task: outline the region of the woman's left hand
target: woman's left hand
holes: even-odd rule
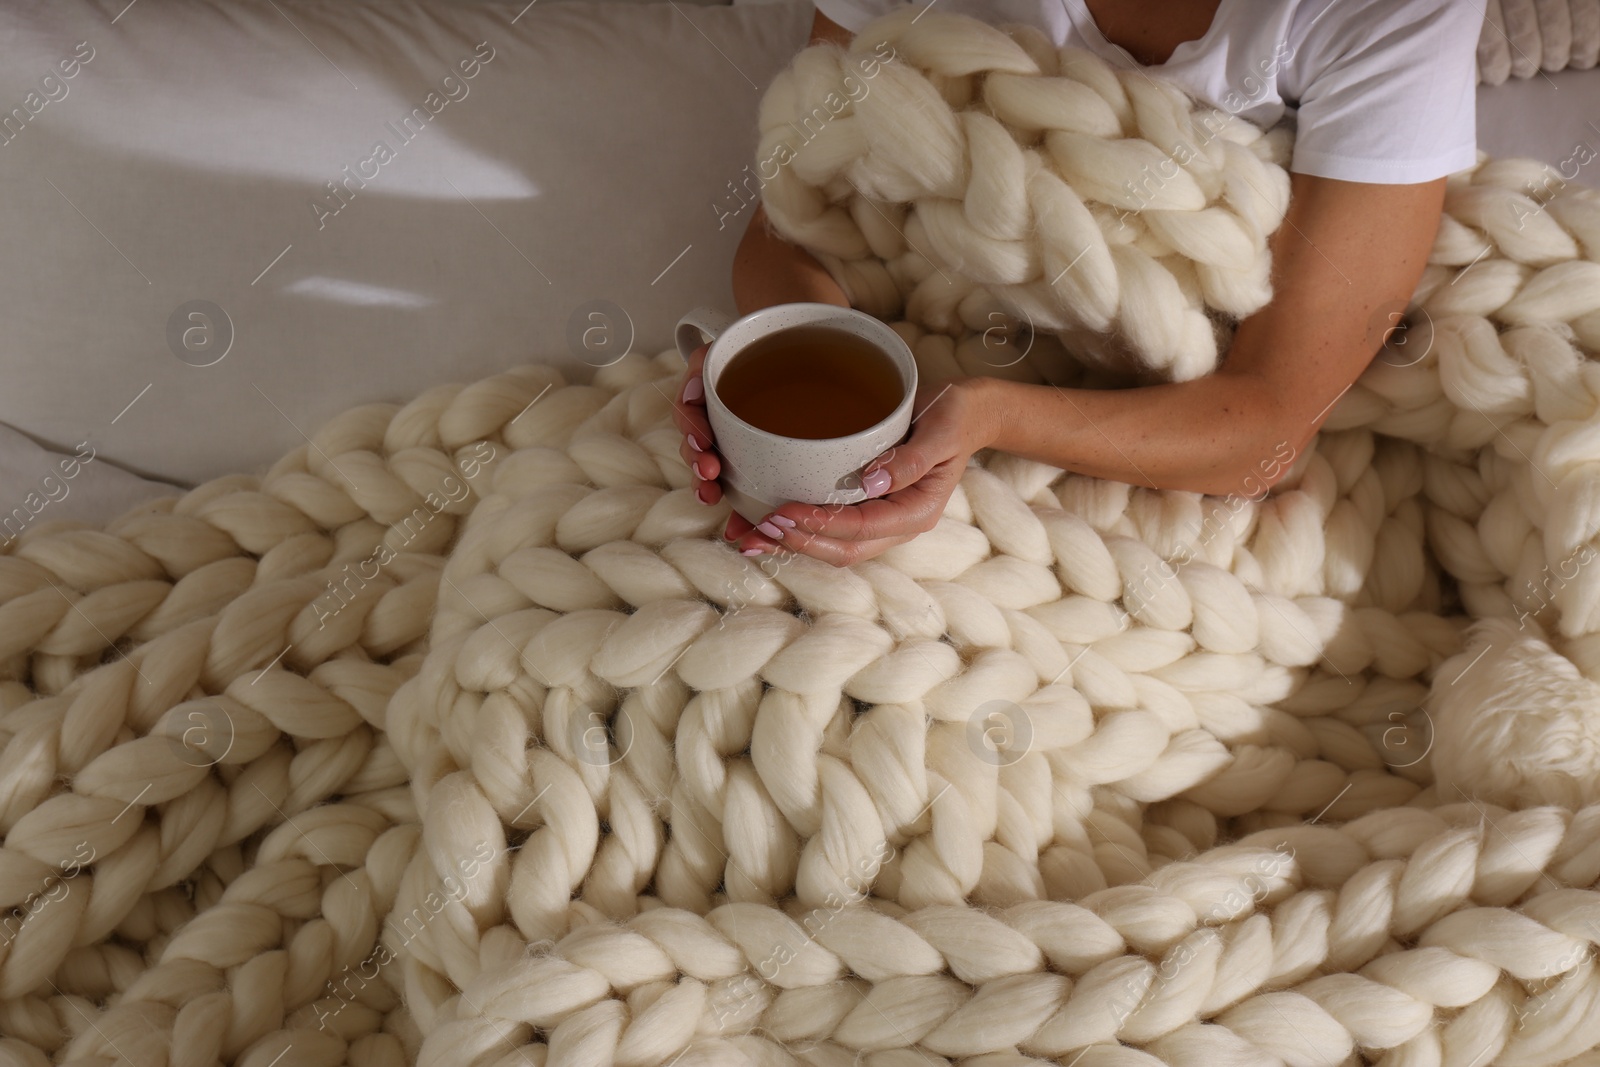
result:
[[[725,534],[746,554],[800,552],[840,567],[873,557],[936,526],[973,453],[987,446],[990,434],[974,378],[920,387],[916,398],[910,437],[864,466],[863,477],[872,498],[855,505],[816,505],[793,502],[782,504],[754,527],[734,512]]]

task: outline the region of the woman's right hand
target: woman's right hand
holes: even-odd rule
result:
[[[700,502],[707,505],[716,505],[722,496],[718,477],[720,473],[720,458],[716,453],[706,408],[702,369],[709,344],[703,344],[692,353],[673,405],[676,425],[686,438],[680,446],[680,453],[691,471],[691,486]]]

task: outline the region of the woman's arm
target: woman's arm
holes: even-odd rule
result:
[[[1116,390],[1060,389],[988,378],[963,382],[975,395],[980,440],[992,447],[1085,474],[1151,487],[1221,494],[1241,492],[1248,477],[1271,484],[1288,466],[1269,462],[1286,447],[1298,455],[1342,394],[1371,362],[1392,322],[1382,312],[1408,303],[1424,268],[1440,222],[1446,179],[1412,185],[1367,184],[1294,174],[1286,219],[1272,239],[1274,296],[1267,306],[1241,322],[1220,370],[1190,382]],[[891,472],[895,487],[918,472]],[[1280,468],[1263,480],[1263,466]]]
[[[733,263],[732,285],[738,316],[743,316],[757,310],[783,303],[816,302],[849,307],[849,301],[842,289],[817,259],[804,249],[785,240],[770,228],[763,205],[757,204],[747,230],[736,251]]]
[[[1254,496],[1277,480],[1318,429],[1335,402],[1376,355],[1392,321],[1381,312],[1409,303],[1439,227],[1446,179],[1411,185],[1354,183],[1295,173],[1285,221],[1272,238],[1274,298],[1240,325],[1220,370],[1206,377],[1182,383],[1114,390],[1065,389],[985,377],[967,378],[925,390],[911,437],[865,468],[875,498],[853,506],[814,507],[790,502],[774,513],[781,518],[739,538],[739,548],[772,551],[782,545],[840,565],[871,557],[934,526],[973,452],[988,446],[1084,474],[1162,489]]]

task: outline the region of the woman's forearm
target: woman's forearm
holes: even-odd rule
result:
[[[758,204],[734,257],[732,284],[738,314],[742,316],[758,309],[791,302],[819,302],[848,307],[850,303],[843,291],[814,256],[771,231],[762,207]]]
[[[1217,495],[1256,495],[1282,475],[1311,434],[1286,431],[1276,413],[1279,401],[1259,378],[1222,372],[1188,382],[1111,390],[1065,389],[992,378],[966,379],[961,385],[974,391],[983,445],[1086,475],[1155,488],[1184,490]]]
[[[985,445],[1088,475],[1136,484],[1217,494],[1254,494],[1281,474],[1304,441],[1274,439],[1274,402],[1259,379],[1220,372],[1191,382],[1116,390],[1076,390],[1018,383],[997,378],[970,379],[963,385],[976,391]],[[738,315],[787,302],[819,302],[850,306],[843,291],[811,253],[773,233],[759,204],[734,257],[732,283]]]
[[[1385,328],[1395,326],[1419,280],[1439,223],[1446,180],[1410,185],[1375,185],[1293,174],[1286,222],[1271,238],[1273,299],[1239,324],[1219,370],[1188,382],[1115,390],[1074,390],[985,379],[973,388],[979,435],[992,447],[1088,475],[1159,488],[1252,496],[1281,478],[1286,468],[1305,448],[1337,402],[1383,348]]]

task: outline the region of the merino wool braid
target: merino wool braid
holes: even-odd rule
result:
[[[1567,186],[1533,197],[1549,168],[1501,160],[1455,176],[1405,337],[1363,373],[1274,494],[1251,501],[1136,489],[989,452],[969,467],[935,530],[846,570],[794,555],[746,559],[716,537],[728,512],[694,502],[669,414],[679,357],[630,355],[578,385],[543,363],[342,413],[261,476],[233,475],[135,509],[101,529],[61,520],[30,525],[0,557],[0,1063],[396,1067],[815,1065],[1497,1064],[1515,1067],[1597,1063],[1600,923],[1600,578],[1573,559],[1600,534],[1600,194]],[[996,129],[968,117],[996,71],[1043,117],[1099,98],[1127,140],[1153,145],[1194,128],[1166,90],[1120,87],[1071,55],[932,13],[864,30],[899,53],[870,83],[884,127],[842,112],[806,151],[933,121],[988,146]],[[1121,219],[1189,303],[1127,295],[1159,274],[1110,253],[1108,335],[1129,306],[1180,317],[1172,335],[1205,346],[1243,306],[1159,244],[1189,231],[1265,236],[1276,199],[1238,192]],[[975,232],[1001,218],[1041,270],[1079,254],[970,193],[985,171],[951,170],[938,226],[985,271]],[[830,241],[859,225],[875,257],[834,257],[848,285],[914,264],[857,199],[845,215],[799,214],[805,188],[777,182],[769,190]],[[947,330],[896,322],[920,358],[1006,363],[970,347],[997,309],[926,294]],[[1094,197],[1138,178],[1148,151],[1087,152],[1105,166],[1023,206],[1080,201],[1101,233],[1120,224]],[[1043,367],[1072,376],[1076,338],[1036,324]],[[1278,138],[1232,125],[1226,137],[1272,175]],[[1240,155],[1194,161],[1196,189],[1228,188]],[[821,46],[801,52],[777,95],[840,54]],[[1014,286],[946,264],[953,287]],[[1021,152],[1042,140],[1031,132],[993,120]],[[1122,330],[1104,365],[1140,356]],[[813,205],[845,203],[844,186],[813,189]]]
[[[1234,115],[1198,107],[1174,86],[1141,74],[1130,76],[1079,47],[1055,49],[1037,28],[1013,26],[1011,36],[975,19],[924,19],[909,7],[863,28],[848,49],[808,47],[777,77],[761,102],[759,155],[764,208],[779,234],[812,250],[858,308],[966,343],[937,342],[917,352],[923,377],[994,373],[1040,381],[1059,376],[1060,343],[1039,342],[1021,364],[995,326],[1006,315],[1072,347],[1079,359],[1153,379],[1188,380],[1214,371],[1234,321],[1266,305],[1271,295],[1266,237],[1280,226],[1288,204],[1287,131],[1267,135]]]

